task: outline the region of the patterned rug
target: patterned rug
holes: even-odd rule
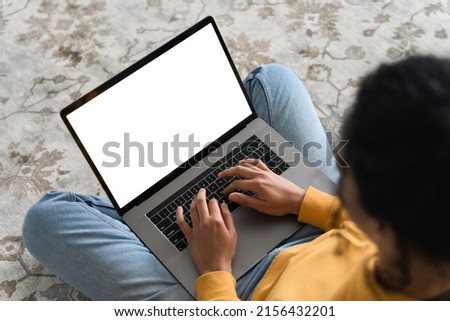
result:
[[[59,111],[71,102],[205,16],[212,15],[216,19],[242,77],[253,68],[261,64],[276,62],[290,66],[304,80],[325,128],[337,136],[340,125],[362,76],[381,62],[390,62],[415,53],[450,54],[450,0],[415,1],[379,0],[233,0],[229,1],[181,0],[173,1],[151,0],[59,0],[0,0],[0,193],[0,205],[2,218],[0,224],[0,300],[82,300],[86,298],[39,264],[25,249],[21,237],[22,221],[28,208],[50,189],[68,189],[83,193],[104,194],[100,186],[59,117]]]

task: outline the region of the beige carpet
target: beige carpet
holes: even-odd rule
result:
[[[450,0],[419,1],[357,0],[338,1],[334,0],[239,0],[223,1],[101,0],[0,0],[0,206],[1,210],[0,233],[0,300],[79,300],[85,297],[40,265],[25,249],[21,237],[21,226],[26,211],[46,191],[52,189],[70,189],[78,192],[100,194],[102,190],[59,117],[58,112],[68,104],[206,15],[215,16],[242,77],[255,66],[271,62],[279,62],[293,68],[306,83],[325,128],[337,134],[345,112],[351,101],[361,76],[382,62],[390,62],[414,53],[450,54]]]

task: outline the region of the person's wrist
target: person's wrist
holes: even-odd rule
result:
[[[231,264],[219,264],[217,265],[204,267],[199,270],[200,274],[202,275],[208,273],[223,271],[227,272],[232,273],[232,269]]]
[[[299,188],[292,194],[290,210],[290,214],[298,215],[299,212],[305,195],[305,191],[303,189]]]

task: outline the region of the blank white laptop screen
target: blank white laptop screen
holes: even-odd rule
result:
[[[226,56],[211,24],[205,27],[74,111],[66,116],[118,204],[121,208],[131,201],[202,149],[208,144],[251,115],[251,110],[238,84]]]

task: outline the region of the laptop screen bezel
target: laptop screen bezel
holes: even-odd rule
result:
[[[212,16],[208,16],[197,23],[136,62],[67,106],[61,110],[60,115],[62,119],[103,188],[109,198],[120,215],[124,215],[127,211],[143,202],[175,178],[179,176],[205,157],[218,146],[222,144],[245,127],[246,125],[257,117],[255,110],[241,80],[240,76],[216,24]],[[120,206],[93,161],[68,119],[68,115],[77,109],[104,92],[119,82],[149,63],[192,35],[208,25],[212,25],[235,76],[238,83],[251,111],[250,115],[210,144],[206,146],[187,161],[160,180],[148,188],[142,193],[123,206]]]

